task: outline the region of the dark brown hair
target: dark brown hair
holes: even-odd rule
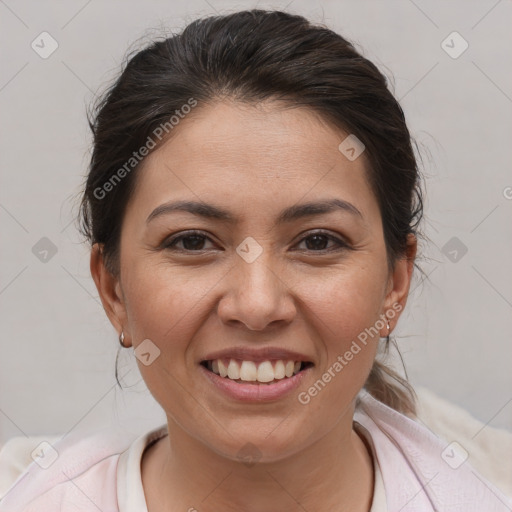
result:
[[[80,231],[91,244],[99,243],[108,269],[114,276],[119,274],[121,225],[126,206],[134,189],[140,164],[131,160],[135,151],[148,144],[162,126],[194,99],[200,107],[224,98],[254,104],[267,100],[278,100],[284,105],[308,107],[334,126],[357,137],[366,147],[365,154],[368,159],[367,178],[380,207],[389,267],[399,258],[406,257],[407,238],[410,232],[415,234],[424,211],[418,169],[402,108],[387,87],[387,79],[374,64],[360,54],[352,43],[328,28],[313,24],[303,17],[283,12],[254,9],[221,16],[213,16],[193,21],[181,33],[160,41],[155,41],[129,58],[122,72],[97,105],[89,121],[93,136],[93,151],[80,208]],[[415,413],[414,392],[409,384],[390,368],[376,360],[365,385],[367,391],[393,408],[408,413]],[[106,182],[111,184],[104,195]]]

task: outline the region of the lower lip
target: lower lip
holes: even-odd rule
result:
[[[236,382],[226,377],[222,377],[207,369],[203,366],[199,365],[200,369],[203,373],[218,389],[226,395],[237,400],[245,402],[268,402],[280,399],[287,395],[297,388],[311,368],[310,366],[291,377],[282,379],[272,384],[264,384],[250,383],[246,384]]]

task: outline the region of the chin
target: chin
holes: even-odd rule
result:
[[[272,463],[281,461],[299,452],[308,446],[308,438],[301,439],[301,435],[287,424],[282,430],[279,424],[282,418],[278,421],[274,419],[271,423],[267,420],[258,425],[254,422],[249,425],[244,421],[245,427],[237,429],[230,428],[229,433],[225,431],[222,439],[209,439],[205,444],[218,454],[225,458],[251,467],[256,463]]]

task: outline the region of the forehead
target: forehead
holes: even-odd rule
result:
[[[260,209],[276,203],[280,205],[327,196],[350,200],[369,215],[376,214],[376,202],[367,180],[366,171],[367,160],[365,153],[351,162],[339,149],[339,145],[349,134],[330,125],[317,114],[306,108],[286,108],[273,102],[256,106],[227,101],[197,107],[174,128],[170,138],[147,157],[139,170],[134,198],[140,209],[153,208],[165,201],[185,198]]]

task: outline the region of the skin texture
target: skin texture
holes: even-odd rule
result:
[[[148,367],[137,361],[147,387],[166,412],[169,434],[146,451],[142,460],[142,479],[149,512],[176,510],[267,512],[271,510],[304,511],[369,511],[374,486],[372,456],[352,425],[355,399],[370,371],[379,341],[376,335],[306,406],[298,401],[297,394],[308,389],[347,350],[360,333],[377,322],[395,304],[405,307],[416,251],[416,239],[410,235],[408,257],[397,261],[391,273],[388,268],[380,212],[365,175],[365,154],[350,162],[337,148],[346,136],[305,108],[285,109],[273,102],[254,106],[226,101],[198,107],[175,128],[170,139],[144,159],[134,195],[127,207],[121,233],[121,271],[118,279],[106,270],[97,244],[91,252],[91,271],[107,314],[117,332],[125,331],[125,343],[135,347],[149,338],[162,352]],[[275,346],[305,353],[315,366],[295,393],[271,403],[245,404],[220,394],[201,373],[198,363],[210,352],[235,346]],[[215,204],[240,217],[234,225],[184,212],[162,215],[145,224],[153,209],[167,201],[185,199]],[[363,218],[341,210],[275,225],[276,218],[285,207],[331,197],[348,201],[360,211]],[[248,235],[264,249],[256,260],[248,264],[235,250]],[[193,229],[202,231],[206,239],[177,241],[174,251],[161,245],[171,235]],[[261,459],[249,468],[236,455],[247,442],[257,446]],[[310,238],[318,228],[325,231],[326,238]],[[399,317],[398,312],[389,322],[392,331]],[[389,332],[385,325],[378,333],[384,338]],[[347,244],[340,248],[330,235]]]

